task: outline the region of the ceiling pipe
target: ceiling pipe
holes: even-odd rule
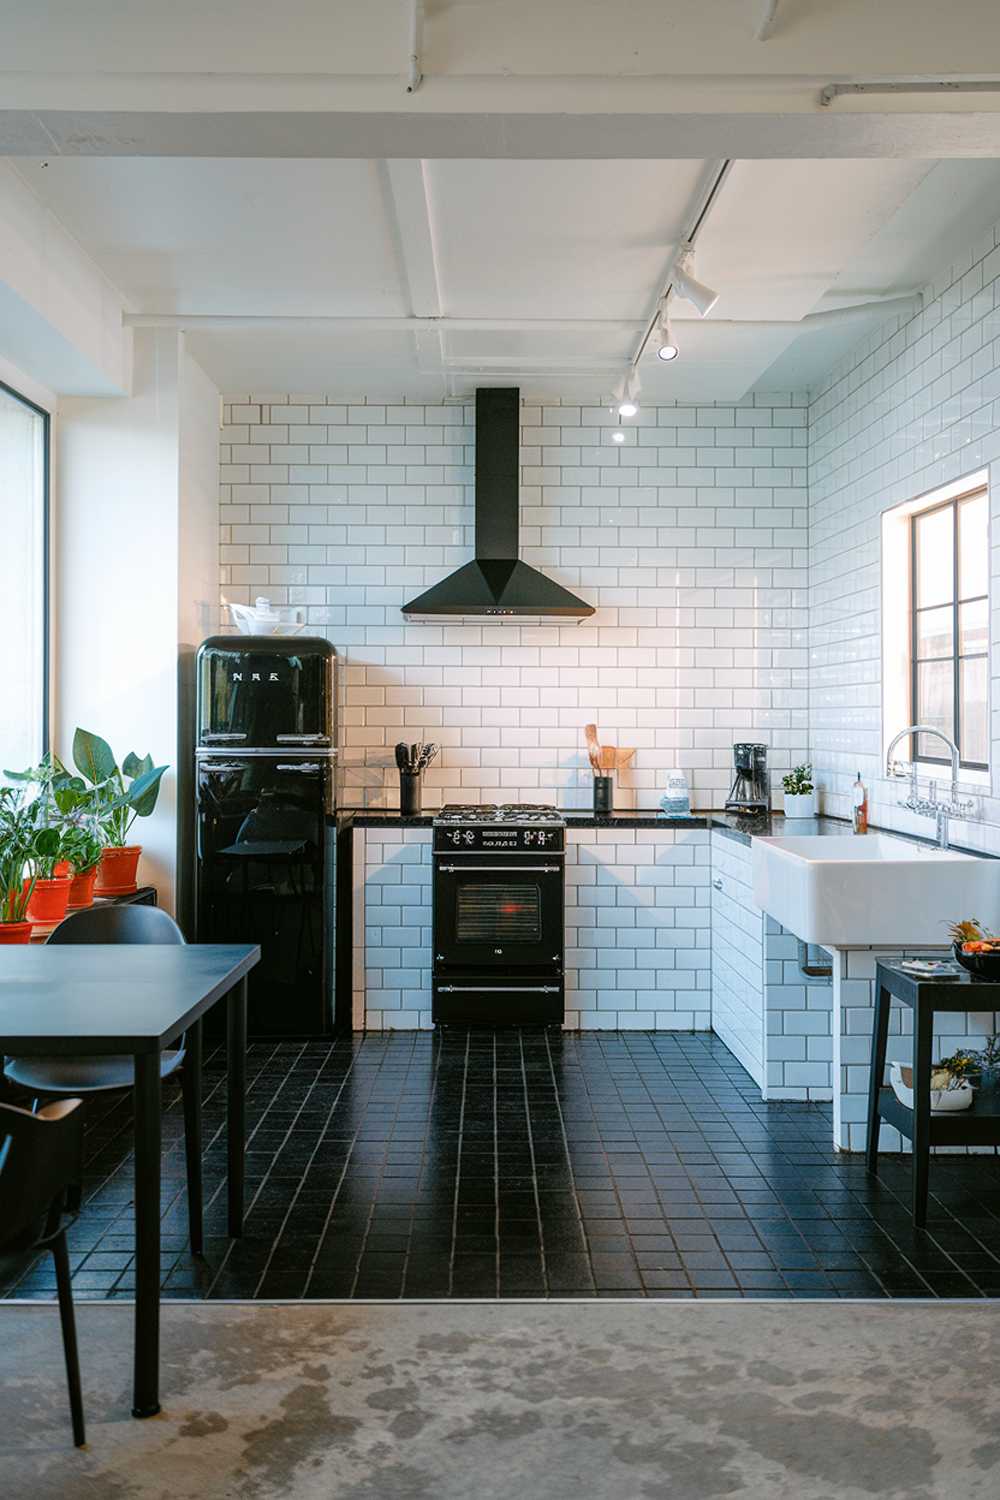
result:
[[[188,330],[264,330],[301,332],[313,328],[341,331],[402,332],[429,330],[441,332],[496,332],[519,331],[549,333],[572,332],[613,333],[644,328],[644,321],[637,319],[486,318],[412,315],[407,316],[309,315],[142,313],[123,313],[125,327]]]
[[[144,329],[154,328],[184,331],[303,331],[314,328],[345,332],[412,332],[426,329],[444,332],[497,332],[518,331],[548,333],[596,332],[609,333],[646,327],[637,319],[478,318],[413,316],[352,316],[123,313],[123,326]],[[922,301],[917,294],[873,300],[796,319],[742,320],[712,319],[707,321],[688,319],[683,322],[716,328],[799,328],[806,330],[829,326],[879,310],[888,315],[918,310]]]
[[[1000,80],[923,80],[910,82],[873,82],[831,83],[822,89],[819,100],[821,106],[828,107],[838,96],[876,94],[887,95],[925,94],[938,95],[957,93],[1000,93]]]
[[[423,79],[422,62],[424,18],[424,0],[410,0],[409,17],[409,52],[407,93],[414,93],[419,87]]]
[[[754,41],[763,42],[769,38],[775,18],[778,6],[778,0],[764,0],[754,32]]]

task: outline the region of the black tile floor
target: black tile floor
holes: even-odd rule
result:
[[[1000,1295],[1000,1158],[946,1156],[933,1161],[928,1230],[914,1232],[908,1214],[909,1164],[886,1155],[878,1179],[868,1178],[861,1159],[832,1152],[829,1106],[762,1103],[754,1083],[719,1040],[709,1034],[471,1032],[362,1035],[326,1043],[255,1044],[250,1051],[247,1235],[235,1243],[225,1237],[224,1061],[212,1056],[206,1068],[206,1255],[199,1261],[188,1252],[179,1089],[167,1086],[164,1123],[163,1260],[164,1296],[181,1298],[704,1297],[990,1297]],[[133,1296],[130,1104],[122,1096],[90,1108],[85,1208],[70,1236],[75,1290],[80,1298]],[[0,1295],[19,1299],[53,1296],[51,1261],[46,1257],[8,1265]]]

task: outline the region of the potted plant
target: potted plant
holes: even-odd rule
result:
[[[804,764],[796,767],[782,778],[784,794],[784,812],[786,817],[794,818],[803,817],[815,817],[817,812],[815,787],[812,778],[812,768],[810,764]]]
[[[0,789],[0,944],[28,943],[33,927],[26,914],[33,889],[33,878],[25,882],[24,875],[33,833],[30,818],[24,806],[20,789],[3,785]]]
[[[62,845],[63,856],[69,867],[71,879],[67,906],[71,909],[92,905],[95,885],[103,851],[103,846],[96,820],[85,816],[75,816],[71,811],[63,834]]]
[[[27,915],[36,925],[59,923],[66,913],[73,873],[69,852],[64,843],[70,827],[69,816],[86,798],[86,787],[81,779],[72,777],[56,756],[47,754],[38,765],[19,772],[5,771],[6,777],[21,788],[18,798],[19,810],[29,830],[28,842],[25,849],[25,861],[31,872],[31,886]],[[38,787],[37,795],[29,802],[24,799],[27,787]]]
[[[61,830],[52,824],[38,823],[34,828],[27,852],[25,885],[30,887],[27,909],[27,916],[34,925],[58,924],[66,914],[71,882],[71,875],[64,859]],[[29,809],[36,820],[42,815],[37,802]]]
[[[167,766],[154,766],[149,754],[141,758],[131,751],[119,766],[109,744],[99,736],[78,727],[73,739],[73,761],[84,781],[94,789],[97,820],[103,847],[95,888],[95,895],[105,896],[129,893],[137,888],[137,868],[142,845],[128,843],[129,832],[136,818],[150,816],[156,805],[161,780]]]

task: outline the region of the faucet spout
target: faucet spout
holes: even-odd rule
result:
[[[920,734],[933,735],[942,741],[948,749],[951,763],[951,795],[954,799],[957,795],[960,760],[959,751],[956,744],[940,730],[933,726],[915,724],[907,727],[900,731],[889,744],[886,754],[886,778],[898,777],[903,773],[897,769],[897,763],[893,758],[893,752],[898,743],[909,736]],[[915,775],[916,755],[912,762]]]

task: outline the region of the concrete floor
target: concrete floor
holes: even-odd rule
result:
[[[1000,1313],[992,1303],[646,1303],[612,1301],[563,1303],[167,1304],[163,1310],[163,1415],[140,1424],[129,1417],[131,1307],[117,1302],[78,1308],[89,1436],[85,1451],[71,1447],[55,1309],[42,1304],[0,1305],[0,1493],[42,1500],[275,1500],[470,1500],[697,1500],[743,1495],[748,1500],[985,1499],[996,1495],[1000,1448]]]

